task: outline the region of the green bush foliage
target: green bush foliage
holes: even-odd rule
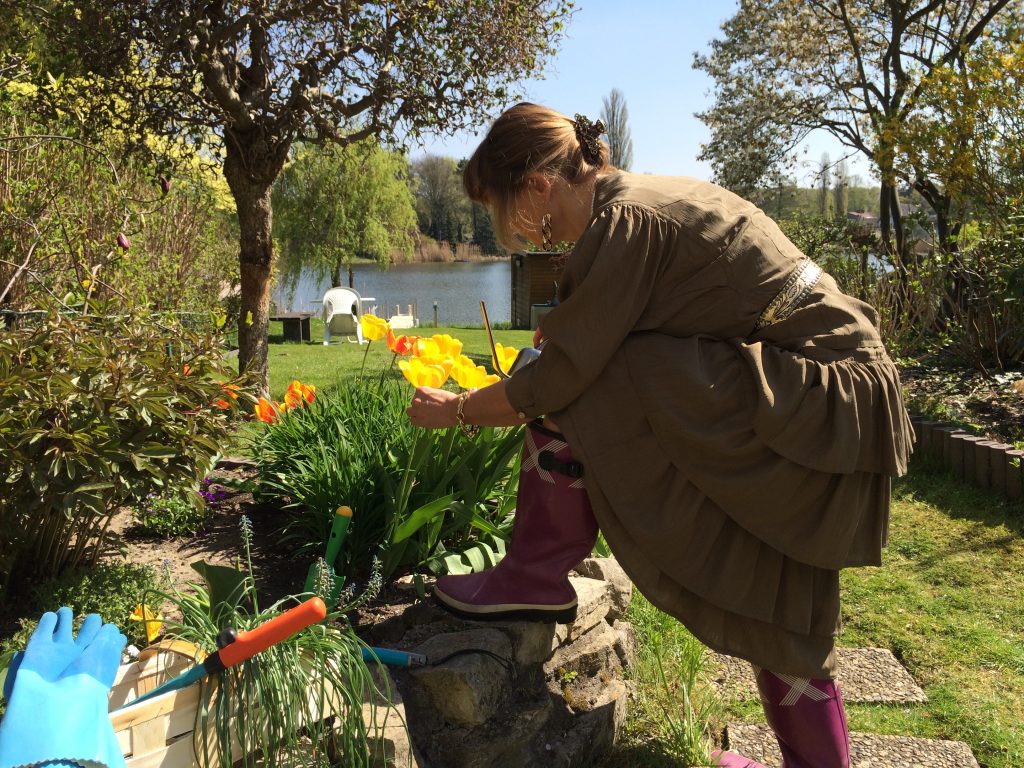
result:
[[[218,303],[225,287],[238,282],[237,242],[232,208],[223,180],[183,147],[172,153],[174,157],[155,164],[151,158],[131,153],[115,135],[89,141],[80,138],[74,118],[45,120],[33,115],[33,89],[23,84],[21,88],[0,89],[0,140],[3,144],[5,160],[0,169],[0,309],[24,310],[48,292],[58,297],[73,292],[130,301],[154,311],[205,312]],[[127,236],[130,249],[117,246],[119,232]]]
[[[163,602],[159,595],[160,590],[166,589],[165,578],[150,566],[131,563],[105,564],[90,568],[69,569],[59,577],[41,580],[33,585],[18,608],[20,629],[0,644],[0,657],[9,651],[23,650],[42,613],[66,606],[71,608],[76,618],[76,628],[86,614],[99,613],[105,621],[116,624],[132,644],[142,647],[147,644],[143,625],[129,619],[137,605],[144,603],[159,613]]]
[[[516,460],[521,447],[521,429],[484,429],[470,441],[456,430],[419,430],[411,426],[405,411],[409,397],[408,383],[372,378],[346,380],[331,394],[319,393],[312,405],[289,411],[255,436],[251,450],[258,464],[260,494],[285,500],[289,513],[284,524],[284,537],[310,558],[322,554],[335,508],[344,503],[354,510],[348,540],[336,565],[338,573],[352,576],[366,574],[373,556],[382,559],[385,579],[398,569],[426,566],[440,572],[467,567],[486,567],[500,557],[511,527],[507,518],[513,507],[518,476]]]
[[[0,481],[5,489],[0,500],[0,591],[9,585],[14,573],[21,579],[56,576],[65,568],[95,563],[103,549],[111,518],[120,506],[137,507],[150,492],[197,487],[227,440],[232,415],[248,396],[225,391],[219,343],[214,335],[194,333],[179,326],[161,324],[144,314],[123,314],[119,306],[90,304],[87,314],[63,314],[52,310],[39,324],[0,334]]]
[[[1004,371],[1024,364],[1024,216],[1016,215],[991,227],[987,235],[968,245],[955,258],[963,265],[957,271],[958,279],[947,282],[945,300],[947,323],[943,333],[936,335],[939,346],[978,371]]]

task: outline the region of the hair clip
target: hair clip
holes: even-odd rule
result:
[[[584,158],[589,163],[597,166],[601,161],[601,150],[599,138],[606,130],[605,126],[601,120],[594,122],[590,121],[586,116],[577,113],[574,117],[573,123],[577,139],[580,143]]]

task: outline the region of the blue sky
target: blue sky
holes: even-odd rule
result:
[[[738,3],[728,0],[577,0],[576,12],[568,26],[568,35],[545,71],[544,79],[526,82],[521,86],[525,100],[541,103],[569,115],[580,112],[595,120],[600,114],[603,98],[616,86],[623,92],[629,111],[629,125],[633,141],[633,171],[711,179],[711,167],[697,159],[701,143],[709,140],[708,130],[694,114],[710,106],[710,79],[692,66],[694,51],[707,52],[710,40],[721,35],[720,25],[735,12]],[[411,149],[412,158],[428,153],[459,158],[469,156],[486,131],[486,125],[478,133],[428,139]],[[811,138],[806,156],[808,168],[797,177],[800,185],[811,186],[813,171],[824,151],[835,161],[842,155],[842,147],[828,135]],[[867,177],[866,165],[850,160],[850,173]]]

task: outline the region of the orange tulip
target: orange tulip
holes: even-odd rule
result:
[[[260,420],[268,424],[274,423],[279,417],[280,404],[278,403],[269,401],[262,397],[260,397],[254,407],[256,417]]]
[[[413,351],[416,343],[419,337],[413,336],[403,335],[396,337],[392,328],[389,326],[387,331],[386,340],[389,350],[398,355],[406,355]]]
[[[222,389],[227,396],[232,400],[237,400],[239,388],[238,385],[232,384],[222,384]]]
[[[228,409],[231,407],[229,402],[225,400],[221,399],[216,399],[213,404],[216,407],[220,409]]]
[[[293,408],[301,406],[307,403],[312,403],[315,398],[315,386],[303,384],[297,380],[293,380],[285,394],[285,408]]]

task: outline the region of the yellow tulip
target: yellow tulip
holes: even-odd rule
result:
[[[476,365],[471,359],[464,355],[460,355],[455,361],[451,370],[451,376],[461,388],[468,389],[473,387],[471,382],[476,379],[475,372]]]
[[[162,616],[158,615],[148,606],[144,604],[140,604],[135,607],[134,611],[129,618],[131,621],[140,622],[144,622],[146,636],[148,642],[152,643],[154,639],[158,636],[162,625]]]
[[[520,350],[513,347],[505,347],[499,343],[494,344],[497,360],[492,355],[492,367],[497,370],[507,373],[513,364]]]
[[[363,337],[369,341],[375,341],[385,337],[390,327],[388,321],[371,314],[363,314],[360,318],[360,323],[362,331]]]
[[[436,334],[430,338],[436,345],[439,351],[439,355],[443,357],[458,358],[462,352],[463,344],[460,340],[454,338],[448,334]]]
[[[408,360],[401,360],[398,364],[400,369],[407,380],[415,387],[427,386],[437,388],[441,387],[448,378],[452,365],[451,359],[414,357]]]
[[[471,359],[464,355],[460,355],[453,365],[450,374],[462,389],[477,389],[499,381],[499,376],[487,373],[486,369],[474,363]]]
[[[475,378],[469,388],[478,389],[497,383],[501,380],[499,376],[495,374],[489,374],[483,366],[476,366],[475,373]]]

